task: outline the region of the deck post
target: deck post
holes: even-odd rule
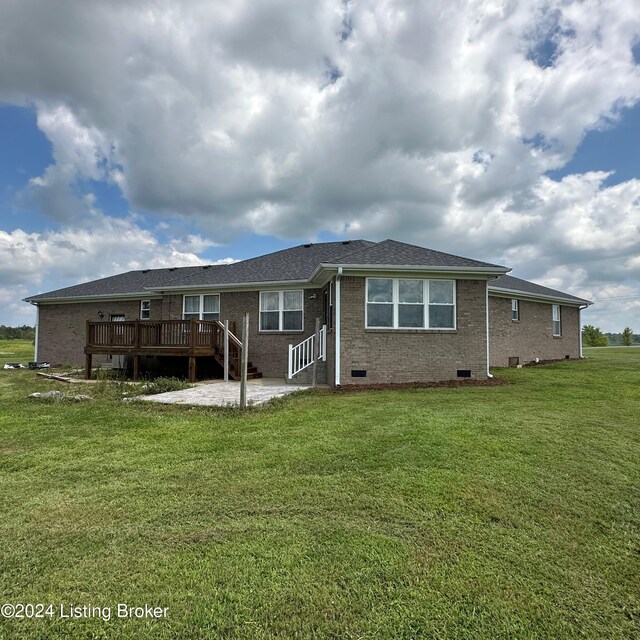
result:
[[[192,354],[195,348],[196,344],[196,320],[192,318],[190,320],[190,348]]]
[[[249,317],[249,313],[245,313],[243,319],[242,345],[241,362],[241,373],[240,396],[240,409],[246,409],[246,396],[247,374],[248,352]]]
[[[85,357],[85,379],[89,380],[91,379],[92,361],[92,355],[91,353],[87,353]]]
[[[194,383],[196,382],[196,357],[190,354],[189,359],[188,374],[189,378],[189,382]]]
[[[313,348],[313,354],[312,377],[312,386],[315,387],[317,386],[317,363],[319,358],[320,348],[320,319],[318,316],[315,320],[315,328]]]
[[[133,365],[133,381],[137,381],[139,377],[140,361],[140,355],[136,354],[135,356],[134,354]]]
[[[224,381],[228,383],[229,377],[229,322],[226,318],[224,325]]]
[[[140,345],[140,328],[139,319],[135,319],[135,326],[134,330],[135,332],[134,343],[135,347],[139,347]]]

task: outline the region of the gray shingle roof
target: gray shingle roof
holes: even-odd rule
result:
[[[335,262],[346,254],[375,245],[375,243],[364,240],[352,240],[354,241],[335,242],[301,245],[228,265],[224,269],[210,272],[187,273],[171,286],[202,286],[287,281],[307,281],[320,263]]]
[[[128,272],[32,296],[25,300],[36,302],[42,300],[113,295],[127,295],[132,294],[149,295],[149,288],[161,288],[171,286],[208,286],[294,280],[307,280],[320,263],[328,262],[354,250],[358,250],[376,244],[365,240],[347,241],[301,245],[228,265],[219,265],[141,270]]]
[[[64,298],[84,296],[89,297],[94,296],[140,294],[149,295],[144,287],[159,287],[167,285],[177,278],[202,271],[204,267],[190,267],[151,269],[132,271],[40,294],[26,298],[30,301],[53,298]],[[215,269],[220,267],[209,267]]]
[[[460,267],[501,268],[500,266],[433,250],[414,245],[388,239],[378,243],[373,243],[368,247],[352,252],[340,259],[330,261],[347,264],[427,266],[432,267]]]
[[[29,297],[28,301],[34,302],[59,299],[102,296],[150,296],[150,289],[160,290],[171,287],[211,287],[227,285],[273,282],[307,281],[321,264],[418,266],[439,267],[502,268],[496,265],[387,239],[378,243],[364,240],[306,244],[226,265],[219,265],[141,270],[128,272]],[[520,291],[534,295],[557,297],[583,304],[588,301],[511,276],[502,276],[489,282],[491,288]]]
[[[532,282],[508,275],[502,275],[496,279],[489,281],[489,289],[503,290],[520,292],[534,296],[542,296],[556,298],[561,298],[573,302],[583,304],[590,304],[590,301],[556,290],[536,284]]]

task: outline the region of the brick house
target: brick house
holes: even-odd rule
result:
[[[26,298],[38,308],[36,359],[54,364],[117,366],[133,361],[134,373],[160,365],[170,358],[188,365],[189,378],[195,379],[197,371],[219,376],[226,346],[231,377],[238,377],[243,314],[249,313],[249,374],[306,381],[315,352],[320,356],[316,366],[320,381],[335,385],[447,380],[461,378],[486,379],[490,368],[543,360],[577,358],[581,355],[580,310],[591,302],[507,275],[509,268],[394,241],[353,241],[307,244],[231,264],[134,271]],[[224,341],[224,321],[228,321],[230,336]],[[322,328],[316,336],[316,320]]]

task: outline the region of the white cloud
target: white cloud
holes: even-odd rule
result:
[[[0,66],[0,100],[37,105],[38,125],[53,144],[54,164],[33,179],[24,198],[63,225],[79,224],[86,206],[76,185],[83,179],[105,180],[121,189],[132,209],[159,216],[182,215],[222,241],[249,231],[289,238],[312,238],[324,231],[377,238],[390,236],[460,253],[509,261],[524,275],[594,290],[603,283],[637,276],[638,232],[637,180],[606,188],[603,173],[584,173],[554,183],[544,172],[561,167],[573,156],[586,131],[614,124],[622,109],[640,99],[640,67],[634,64],[631,47],[640,35],[640,17],[633,3],[622,0],[437,1],[420,3],[409,0],[309,0],[300,2],[231,0],[126,0],[98,5],[70,0],[24,0],[0,5],[0,47],[15,53]],[[136,250],[157,241],[151,234],[115,253],[114,267],[137,261]],[[35,272],[51,267],[32,250]],[[84,246],[67,226],[64,241]],[[584,280],[574,283],[568,273],[584,268]],[[196,255],[205,246],[192,243],[186,254]],[[171,256],[171,248],[156,251],[146,254]]]
[[[213,245],[199,236],[193,235],[163,244],[149,231],[140,227],[131,219],[114,219],[94,211],[85,220],[83,224],[52,231],[29,233],[20,229],[9,232],[0,230],[0,323],[16,323],[29,316],[29,305],[20,301],[26,296],[42,292],[43,282],[49,290],[130,270],[210,264],[210,260],[201,259],[196,253]],[[236,260],[224,257],[213,264],[228,264]]]

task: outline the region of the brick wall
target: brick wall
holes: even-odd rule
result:
[[[226,319],[236,324],[236,336],[242,340],[242,322],[244,313],[249,311],[250,317],[249,346],[249,359],[265,377],[273,377],[286,378],[288,366],[288,344],[297,344],[314,332],[316,317],[323,318],[322,299],[322,291],[318,289],[304,289],[304,330],[300,332],[288,332],[266,333],[259,332],[259,291],[233,292],[221,292],[220,297],[220,318],[223,322]]]
[[[561,306],[561,320],[562,334],[559,338],[552,335],[552,304],[519,300],[519,321],[512,321],[510,298],[490,296],[489,308],[490,314],[490,366],[501,367],[508,366],[509,357],[517,357],[522,365],[537,359],[544,360],[564,359],[567,355],[571,358],[579,358],[579,346],[580,330],[579,311],[577,307]]]
[[[313,333],[317,316],[323,320],[323,308],[322,289],[305,289],[304,294],[304,330],[300,332],[259,333],[259,292],[222,292],[220,298],[220,317],[236,323],[236,333],[241,339],[243,314],[247,310],[250,315],[249,358],[266,377],[285,377],[287,372],[289,344],[296,344]],[[44,304],[40,308],[39,345],[39,360],[58,364],[84,365],[84,353],[86,325],[86,320],[99,321],[98,311],[103,311],[105,321],[112,315],[123,314],[128,321],[139,317],[140,300],[128,300],[62,304]],[[180,319],[182,315],[182,295],[165,295],[163,299],[151,300],[151,319]],[[95,366],[107,361],[106,356],[93,355]]]
[[[457,369],[471,370],[472,379],[486,379],[486,333],[485,322],[486,282],[481,280],[457,280],[457,329],[453,331],[421,330],[385,330],[365,328],[365,277],[343,277],[341,283],[341,384],[368,384],[402,382],[447,380],[457,378]],[[352,369],[367,371],[367,377],[351,377]]]
[[[62,304],[41,304],[39,308],[38,355],[39,361],[47,361],[54,365],[70,364],[83,367],[85,363],[84,349],[86,341],[86,321],[101,321],[98,312],[102,311],[104,320],[108,321],[111,315],[124,315],[126,320],[134,320],[139,318],[140,300],[128,300],[124,301],[108,301]],[[161,319],[162,309],[162,300],[151,300],[150,316],[154,320]],[[95,366],[107,361],[106,356],[93,356]]]

